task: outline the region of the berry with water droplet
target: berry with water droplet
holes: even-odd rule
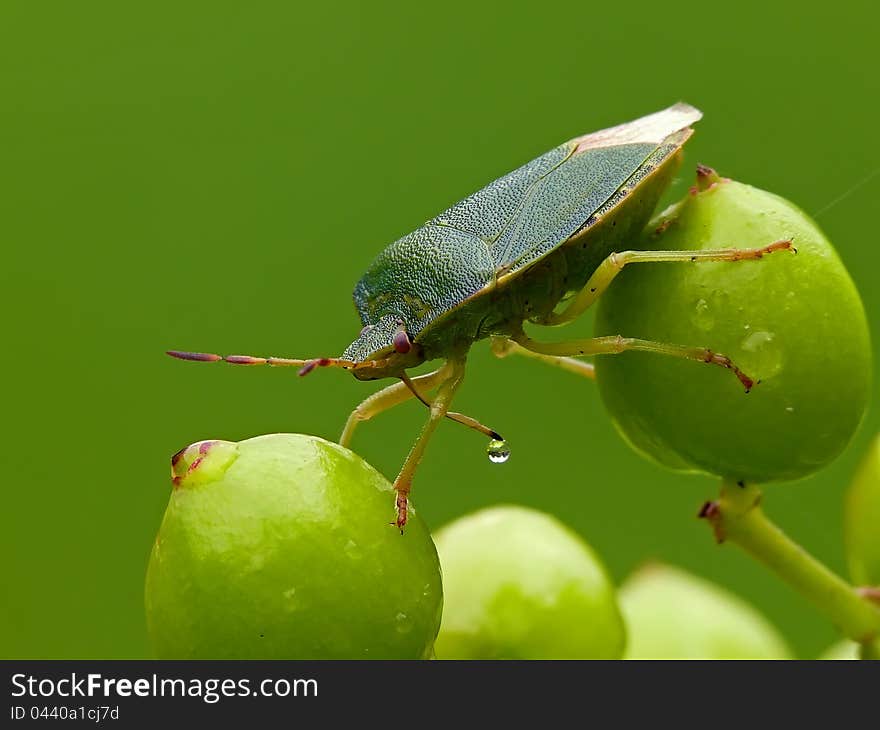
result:
[[[412,511],[405,536],[387,526],[393,491],[387,480],[352,452],[316,437],[293,434],[273,434],[239,442],[203,441],[178,452],[171,463],[174,488],[150,558],[146,584],[147,623],[154,651],[161,658],[224,659],[284,659],[429,658],[439,625],[442,599],[441,577],[435,548],[423,521]]]
[[[487,446],[487,456],[492,463],[505,463],[509,458],[510,454],[510,450],[506,440],[492,439]]]
[[[590,547],[577,535],[550,516],[524,507],[502,506],[480,511],[459,519],[438,531],[435,537],[443,571],[444,589],[444,612],[436,649],[438,659],[483,659],[620,658],[624,642],[624,630],[613,587],[602,564]]]
[[[620,588],[619,598],[628,634],[626,659],[783,659],[790,657],[790,650],[776,629],[753,607],[738,597],[710,582],[673,567],[660,564],[650,564],[635,572]]]
[[[759,248],[784,239],[792,239],[798,254],[779,250],[758,260],[732,262],[635,264],[625,267],[600,300],[596,323],[596,335],[622,335],[709,349],[725,355],[757,382],[748,395],[729,372],[686,360],[635,352],[596,358],[596,375],[602,398],[623,436],[639,451],[672,468],[711,473],[738,480],[761,482],[794,479],[813,473],[836,457],[849,441],[862,416],[869,391],[871,359],[866,316],[855,285],[828,240],[803,212],[777,195],[719,177],[707,167],[701,171],[697,187],[647,228],[644,237],[631,248],[693,251],[732,248]]]

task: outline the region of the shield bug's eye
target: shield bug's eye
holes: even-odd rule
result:
[[[411,342],[407,334],[404,330],[398,330],[395,334],[393,340],[393,347],[396,352],[400,354],[405,354],[409,352],[411,348]]]

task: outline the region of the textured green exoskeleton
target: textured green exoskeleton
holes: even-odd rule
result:
[[[593,368],[575,357],[638,349],[713,363],[733,370],[748,390],[752,382],[725,357],[706,349],[652,342],[619,336],[549,344],[534,341],[525,334],[522,324],[561,325],[574,319],[593,303],[625,264],[643,261],[693,261],[693,252],[627,251],[627,244],[637,239],[677,168],[681,149],[702,113],[687,104],[678,104],[650,116],[568,141],[478,191],[384,249],[354,288],[354,301],[364,327],[340,358],[301,360],[172,352],[175,357],[194,360],[225,360],[234,364],[299,365],[303,375],[318,366],[343,367],[360,379],[395,378],[401,381],[369,397],[352,413],[339,442],[347,446],[356,424],[414,396],[430,408],[430,417],[396,480],[398,527],[405,525],[412,475],[437,424],[446,416],[491,437],[489,456],[494,461],[505,461],[509,452],[499,434],[471,418],[448,410],[463,375],[466,355],[472,343],[491,336],[496,355],[524,354],[590,377]],[[699,252],[699,260],[741,260],[790,246],[790,242],[778,242],[764,249]],[[406,371],[434,358],[446,360],[443,368],[410,380]]]

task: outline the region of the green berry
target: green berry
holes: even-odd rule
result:
[[[790,651],[776,629],[756,610],[738,597],[711,583],[674,567],[652,563],[637,571],[620,588],[619,597],[629,636],[626,659],[782,659],[790,657]]]
[[[604,568],[593,550],[578,536],[551,516],[524,507],[500,506],[466,516],[441,529],[435,536],[444,576],[445,607],[436,649],[438,659],[495,659],[620,658],[624,642],[624,630],[613,587]]]
[[[842,640],[827,648],[818,659],[823,660],[855,660],[859,659],[860,651],[859,644],[849,640]]]
[[[847,553],[850,571],[853,581],[860,585],[880,586],[880,434],[873,441],[861,463],[853,481],[846,495],[844,524]]]
[[[412,512],[405,536],[389,525],[395,495],[388,481],[351,451],[313,436],[276,433],[239,442],[209,441],[194,444],[175,456],[172,469],[174,488],[151,555],[146,582],[147,624],[156,655],[161,658],[270,658],[285,659],[428,658],[441,620],[442,593],[438,559],[424,522]]]
[[[707,364],[635,351],[596,359],[596,373],[602,397],[620,431],[637,450],[671,468],[700,471],[755,482],[795,479],[810,474],[834,459],[849,441],[864,412],[870,384],[871,357],[865,312],[854,284],[828,240],[803,211],[776,195],[739,183],[720,179],[704,169],[702,178],[712,177],[654,222],[636,248],[687,250],[762,247],[782,239],[792,239],[798,254],[782,250],[758,260],[734,262],[639,264],[626,267],[601,299],[596,325],[597,335],[622,335],[709,349],[727,356],[757,383],[748,394],[732,372]]]

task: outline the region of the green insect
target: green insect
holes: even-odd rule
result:
[[[181,359],[250,365],[299,366],[301,376],[318,367],[338,367],[352,372],[360,381],[391,377],[399,381],[363,400],[348,419],[339,443],[347,447],[357,424],[413,397],[429,408],[430,415],[394,482],[398,528],[405,526],[413,476],[434,430],[444,417],[458,422],[489,436],[489,459],[504,462],[510,453],[501,435],[474,419],[449,409],[464,376],[467,353],[474,342],[490,337],[495,355],[522,354],[592,378],[592,366],[575,358],[640,350],[719,365],[732,371],[748,391],[754,382],[726,357],[705,348],[655,342],[618,335],[554,343],[537,342],[525,334],[524,322],[553,327],[571,322],[592,305],[626,264],[645,262],[738,261],[791,247],[791,241],[779,241],[759,249],[703,251],[627,251],[627,243],[637,239],[680,163],[681,149],[702,113],[681,102],[658,113],[570,140],[492,183],[385,248],[355,287],[354,301],[364,327],[340,358],[300,359],[230,356],[172,351],[168,354]],[[407,371],[433,359],[446,361],[438,370],[411,379]]]

